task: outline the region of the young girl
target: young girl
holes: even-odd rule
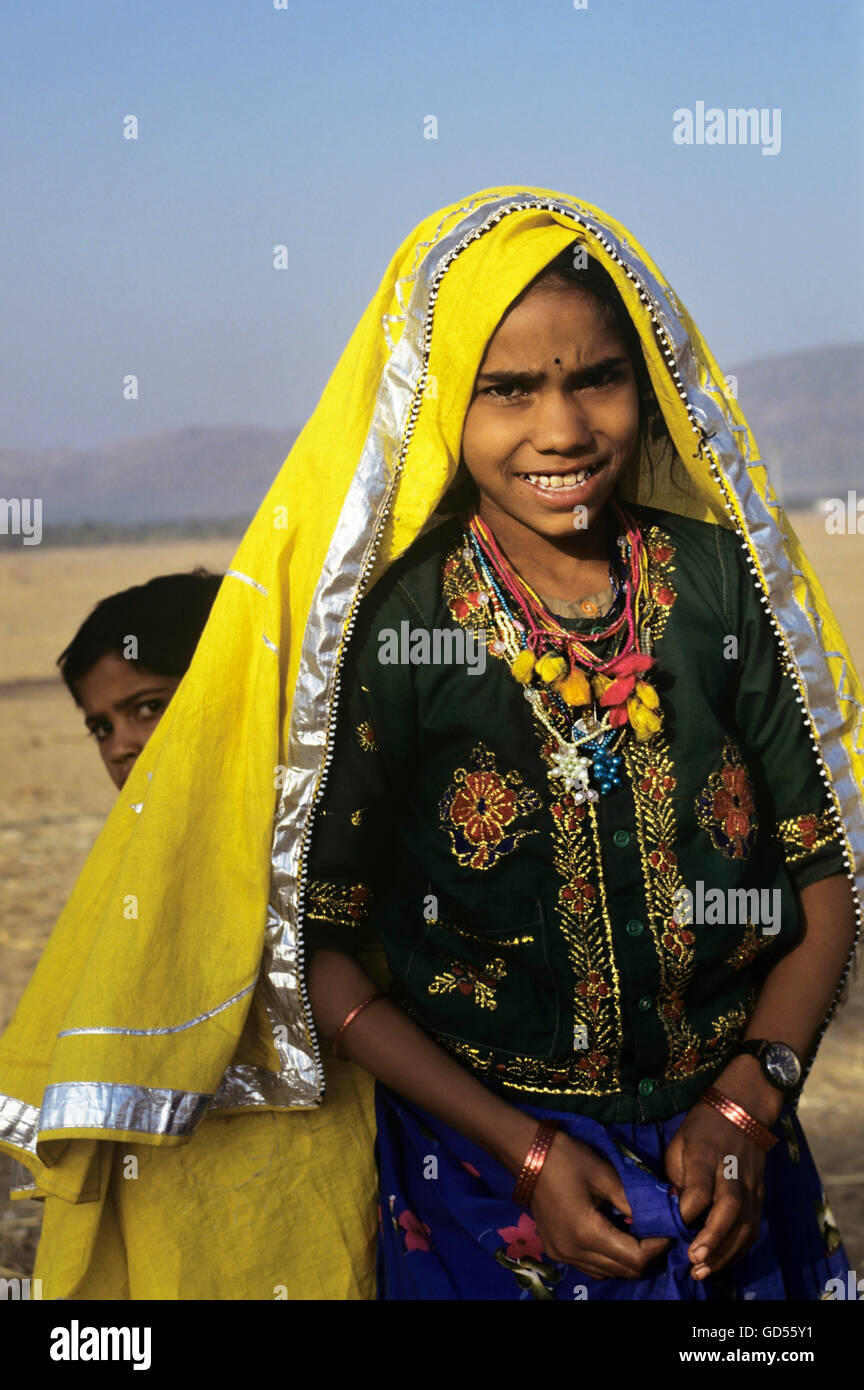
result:
[[[862,842],[860,688],[829,607],[768,484],[751,435],[698,331],[647,255],[621,226],[592,206],[542,189],[489,189],[426,220],[401,248],[234,561],[188,674],[130,778],[4,1042],[5,1144],[28,1164],[49,1207],[37,1268],[55,1297],[808,1298],[828,1297],[848,1267],[794,1110],[800,1087],[852,963]],[[71,968],[74,926],[89,939]],[[343,1059],[324,1062],[319,1036]]]
[[[159,576],[99,601],[57,660],[66,686],[85,718],[86,726],[95,739],[106,770],[117,788],[121,790],[145,742],[157,725],[188,666],[218,590],[222,578],[201,568],[191,572]],[[131,636],[136,639],[136,659],[129,657]]]

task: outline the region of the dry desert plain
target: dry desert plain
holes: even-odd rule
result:
[[[217,571],[228,567],[236,544],[229,537],[73,548],[22,547],[0,553],[0,762],[5,790],[0,811],[0,1030],[7,1024],[115,794],[92,741],[56,673],[55,659],[87,612],[101,597],[158,574],[188,570],[200,564]],[[826,1035],[803,1094],[799,1112],[853,1268],[864,1271],[864,979],[855,985]],[[860,673],[864,671],[864,536],[828,536],[821,515],[797,511],[790,518],[828,594]],[[41,1217],[41,1203],[29,1200],[7,1203],[8,1163],[0,1155],[0,1277],[30,1274]]]

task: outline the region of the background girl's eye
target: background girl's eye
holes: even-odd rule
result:
[[[137,713],[140,715],[152,716],[161,712],[164,708],[164,702],[160,699],[151,699],[142,702],[137,708]]]

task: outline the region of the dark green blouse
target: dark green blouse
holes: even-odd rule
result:
[[[486,629],[474,571],[462,555],[462,525],[450,520],[419,539],[362,602],[346,660],[333,756],[309,841],[304,926],[307,946],[353,952],[377,937],[388,957],[394,997],[448,1052],[507,1097],[587,1113],[605,1123],[661,1119],[689,1107],[736,1050],[765,974],[800,937],[800,888],[844,869],[839,824],[818,769],[793,682],[733,531],[664,511],[632,506],[648,546],[655,684],[664,714],[663,728],[642,744],[628,732],[621,745],[621,783],[592,804],[577,804],[549,761],[555,744],[501,657],[469,640],[464,661],[456,644]],[[591,629],[593,620],[561,619],[566,627]]]

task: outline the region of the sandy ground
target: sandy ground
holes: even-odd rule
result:
[[[59,550],[34,548],[0,554],[0,756],[5,792],[0,814],[0,1030],[8,1022],[115,793],[82,721],[56,674],[54,661],[94,602],[107,594],[162,573],[186,570],[200,564],[217,571],[229,565],[235,542],[224,539]],[[800,1114],[853,1268],[864,1269],[864,989],[858,983],[826,1035],[801,1101]],[[820,517],[797,513],[791,519],[831,600],[859,671],[864,673],[864,537],[827,536]],[[40,1202],[6,1202],[8,1163],[0,1155],[0,1277],[31,1272],[41,1217]]]

